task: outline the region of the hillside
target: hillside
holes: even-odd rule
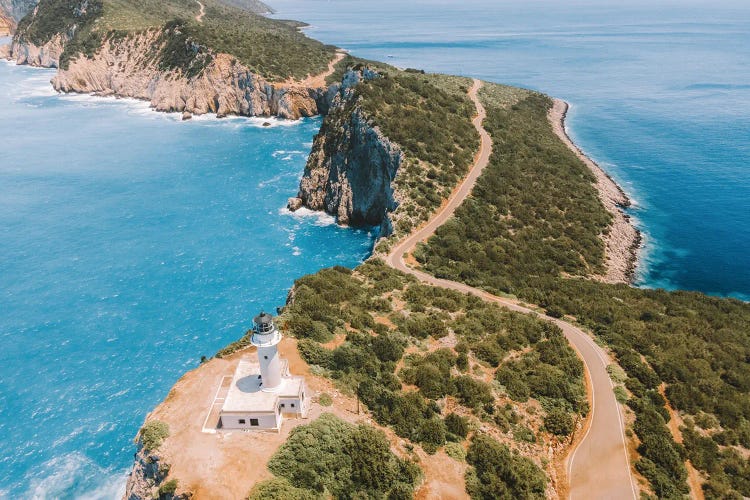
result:
[[[591,175],[583,164],[559,142],[546,120],[552,101],[540,96],[530,96],[512,107],[491,110],[485,125],[497,146],[488,169],[480,179],[473,195],[415,256],[425,270],[442,277],[500,293],[511,294],[544,308],[553,316],[571,315],[611,346],[628,377],[623,381],[631,396],[627,403],[637,416],[634,426],[640,458],[635,468],[649,480],[653,491],[659,498],[673,498],[688,492],[685,459],[702,472],[706,498],[724,498],[750,494],[750,484],[746,479],[750,470],[750,364],[750,305],[736,300],[708,297],[698,293],[645,290],[622,285],[611,285],[584,278],[600,271],[603,261],[600,233],[607,231],[608,217],[595,198]],[[670,434],[667,401],[679,411],[676,434]],[[488,109],[492,109],[492,95],[483,94]]]
[[[250,10],[260,8],[262,13],[269,10],[260,3],[243,3],[242,9],[217,0],[204,1],[205,14],[200,23],[196,18],[200,11],[200,4],[193,0],[140,1],[128,0],[41,0],[36,15],[27,16],[19,23],[16,40],[42,46],[58,35],[68,38],[70,32],[75,34],[66,43],[60,59],[60,67],[66,69],[71,61],[81,57],[93,57],[105,41],[118,39],[150,29],[166,29],[167,43],[158,54],[154,54],[162,68],[199,73],[217,53],[225,53],[233,56],[253,72],[270,80],[284,80],[290,77],[299,79],[324,71],[336,50],[309,38],[287,23],[266,18]]]

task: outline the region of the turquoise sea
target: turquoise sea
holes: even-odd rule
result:
[[[309,36],[349,49],[357,56],[430,71],[454,73],[530,88],[567,100],[572,106],[567,125],[574,140],[624,187],[634,202],[632,213],[646,238],[636,282],[640,286],[695,290],[750,300],[750,49],[750,7],[745,0],[631,0],[627,2],[605,2],[598,0],[408,0],[271,0],[277,17],[297,19],[310,23]]]
[[[53,72],[1,63],[0,71],[0,375],[0,498],[114,498],[122,488],[134,451],[132,439],[146,416],[184,372],[197,366],[202,355],[210,355],[242,335],[257,312],[282,306],[295,277],[337,264],[354,266],[369,255],[373,236],[367,231],[338,228],[331,217],[315,214],[291,215],[283,207],[296,191],[319,119],[290,122],[271,120],[273,127],[262,127],[263,119],[205,119],[182,123],[179,116],[152,112],[144,102],[56,95],[48,84]]]
[[[294,195],[318,120],[260,126],[264,120],[206,119],[183,123],[175,116],[151,112],[143,102],[55,95],[47,84],[52,72],[0,63],[0,435],[0,498],[117,498],[134,451],[131,440],[145,416],[183,372],[243,333],[253,313],[281,305],[294,278],[332,264],[354,265],[370,253],[372,234],[335,227],[329,217],[312,214],[292,216],[283,209],[287,197]],[[575,140],[623,185],[635,202],[632,213],[647,237],[638,274],[638,285],[699,290],[750,299],[750,10],[743,2],[641,1],[615,5],[598,1],[416,0],[270,0],[280,16],[310,22],[310,36],[350,49],[354,54],[401,66],[468,75],[532,88],[569,100],[572,105],[568,126]]]

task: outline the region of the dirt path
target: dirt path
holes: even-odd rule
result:
[[[335,69],[336,64],[346,57],[347,53],[344,51],[340,50],[336,52],[335,56],[328,64],[327,70],[319,74],[310,76],[300,81],[295,80],[291,77],[282,82],[275,83],[274,85],[278,87],[321,88],[327,87],[326,79],[335,72],[336,68]]]
[[[563,320],[552,318],[522,305],[517,301],[497,296],[461,283],[440,279],[406,265],[404,257],[413,250],[417,243],[424,241],[434,234],[435,230],[452,216],[457,208],[471,192],[483,169],[488,165],[492,147],[492,139],[482,125],[486,112],[477,95],[482,83],[474,79],[474,83],[468,94],[476,106],[477,114],[472,123],[480,135],[481,144],[470,172],[437,214],[425,225],[397,244],[385,260],[391,267],[412,275],[428,284],[475,295],[486,301],[496,303],[515,311],[534,315],[557,324],[579,354],[585,366],[591,387],[591,409],[588,428],[580,442],[567,459],[567,473],[570,486],[570,498],[638,499],[638,492],[632,477],[624,432],[624,421],[620,406],[614,397],[613,386],[606,368],[610,361],[607,354],[582,330]]]
[[[198,15],[197,14],[195,18],[197,22],[202,23],[204,15],[205,15],[205,8],[203,4],[200,1],[196,0],[196,1],[200,7],[200,11]]]

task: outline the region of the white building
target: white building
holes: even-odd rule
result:
[[[226,429],[280,429],[284,418],[295,417],[305,417],[308,409],[308,397],[303,376],[290,376],[287,361],[279,357],[277,346],[282,337],[274,325],[272,316],[263,312],[255,318],[251,343],[257,347],[257,359],[244,359],[239,362],[220,414],[220,427]]]

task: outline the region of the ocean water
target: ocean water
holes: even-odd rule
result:
[[[295,18],[311,24],[308,35],[350,50],[360,57],[385,61],[397,66],[460,74],[530,88],[567,100],[572,106],[567,123],[571,136],[623,186],[635,203],[631,212],[646,238],[636,279],[639,286],[695,290],[750,300],[750,49],[750,8],[744,0],[672,0],[623,2],[535,0],[406,0],[269,0],[280,18]]]
[[[354,266],[369,255],[374,237],[369,231],[338,228],[330,217],[311,213],[290,215],[285,209],[286,199],[295,194],[319,119],[286,122],[271,120],[273,127],[261,127],[264,120],[212,118],[181,122],[179,116],[156,113],[138,101],[55,95],[48,83],[53,72],[0,63],[0,341],[0,498],[114,498],[121,494],[134,451],[132,439],[147,414],[184,372],[197,366],[202,355],[210,355],[242,335],[260,309],[271,311],[283,303],[295,278],[335,264]]]

